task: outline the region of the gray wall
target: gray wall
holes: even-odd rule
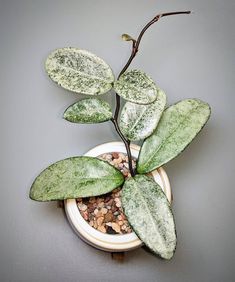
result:
[[[235,249],[234,204],[234,186],[233,182],[234,170],[234,90],[235,4],[234,0],[218,0],[136,1],[132,0],[66,1],[43,0],[39,1],[15,0],[0,0],[0,28],[1,118],[1,157],[0,254],[0,281],[7,281],[131,281],[192,282],[201,281],[235,281],[234,258]],[[29,188],[33,180],[40,171],[51,163],[69,156],[81,155],[94,146],[101,143],[119,139],[111,124],[107,123],[98,125],[74,125],[66,122],[60,117],[66,107],[81,97],[60,88],[50,81],[44,71],[44,61],[50,51],[57,47],[74,46],[89,50],[106,60],[117,74],[127,59],[130,51],[129,44],[120,40],[120,35],[125,32],[135,36],[142,26],[158,12],[190,9],[196,12],[190,16],[180,16],[163,19],[148,31],[142,43],[138,56],[132,66],[146,71],[167,94],[169,104],[187,97],[197,97],[210,103],[212,108],[212,118],[197,138],[184,153],[165,167],[170,178],[174,196],[174,209],[178,233],[178,246],[174,258],[168,262],[160,260],[140,249],[127,253],[125,263],[121,264],[111,260],[110,254],[95,250],[81,241],[72,231],[63,214],[63,210],[57,208],[55,203],[37,203],[28,199]],[[106,95],[105,100],[114,103],[114,97]]]

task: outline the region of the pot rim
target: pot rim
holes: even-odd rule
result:
[[[66,214],[69,221],[71,225],[77,234],[85,241],[89,244],[99,249],[107,251],[125,251],[133,249],[140,247],[143,243],[137,236],[134,232],[127,234],[115,234],[115,235],[103,233],[90,226],[86,220],[81,215],[76,203],[76,199],[68,199],[64,201]],[[96,157],[105,153],[117,152],[126,153],[125,145],[121,142],[109,142],[97,146],[88,151],[84,156]],[[167,175],[164,169],[161,167],[152,172],[155,181],[159,184],[166,195],[170,204],[172,200],[171,191],[169,180]],[[140,148],[137,144],[131,144],[130,147],[132,155],[137,159]]]

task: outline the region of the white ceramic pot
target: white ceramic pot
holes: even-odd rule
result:
[[[71,225],[76,232],[84,241],[93,246],[104,251],[117,252],[128,251],[140,247],[142,244],[141,240],[137,237],[135,233],[133,232],[129,234],[115,234],[115,235],[103,233],[95,229],[88,224],[81,215],[77,206],[75,199],[69,199],[65,201],[65,209],[67,217]],[[121,142],[110,142],[98,146],[92,149],[85,154],[85,156],[89,156],[96,157],[105,153],[117,152],[126,153],[125,145]],[[169,180],[166,173],[164,169],[160,167],[156,170],[152,172],[152,174],[155,180],[161,187],[170,202],[172,198],[171,195],[171,190]],[[133,157],[137,158],[140,147],[134,144],[131,144],[131,152]]]

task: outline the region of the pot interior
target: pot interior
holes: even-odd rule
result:
[[[90,226],[103,233],[114,235],[119,235],[128,234],[132,232],[132,230],[122,208],[121,201],[121,187],[118,187],[111,192],[107,194],[100,196],[95,197],[83,198],[76,199],[77,205],[81,215],[84,219]],[[120,152],[110,152],[99,155],[98,158],[108,162],[115,167],[121,171],[125,178],[130,177],[127,154]],[[133,157],[132,163],[134,168],[136,165],[136,158]]]

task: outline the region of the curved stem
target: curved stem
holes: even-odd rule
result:
[[[135,57],[139,49],[139,46],[142,38],[144,34],[150,26],[159,20],[160,18],[173,15],[185,14],[189,14],[192,12],[190,11],[179,11],[177,12],[172,12],[164,13],[156,15],[153,19],[146,24],[141,31],[137,39],[132,41],[132,51],[130,56],[127,62],[121,71],[118,76],[118,80],[122,74],[126,71]],[[118,134],[123,141],[125,145],[127,151],[129,168],[132,178],[135,174],[135,173],[132,166],[132,158],[130,148],[130,141],[125,138],[120,129],[118,123],[118,119],[120,107],[120,97],[116,92],[116,107],[115,111],[114,116],[111,120],[113,123]]]
[[[181,11],[177,12],[172,12],[159,14],[155,16],[152,20],[147,23],[141,31],[136,41],[134,43],[133,41],[132,52],[126,64],[121,71],[118,77],[119,78],[127,69],[136,55],[138,51],[141,40],[144,34],[149,27],[160,19],[160,18],[173,15],[185,14],[189,14],[192,12],[190,11]]]

